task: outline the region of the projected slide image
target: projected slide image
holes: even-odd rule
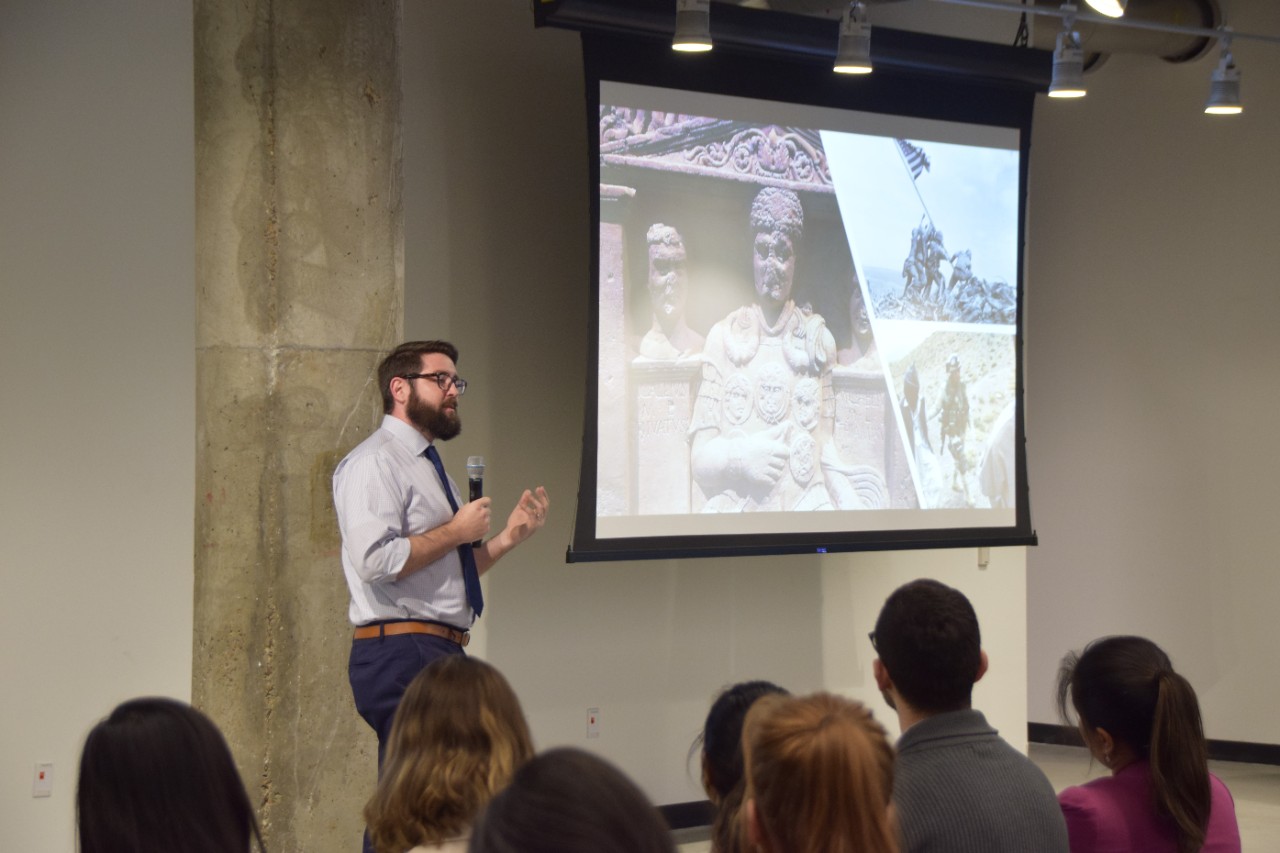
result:
[[[1015,352],[1012,335],[932,331],[924,323],[900,323],[881,330],[887,349],[895,353],[889,366],[923,507],[931,508],[1006,507],[1013,506],[1013,419],[1015,392],[1013,384]]]
[[[614,388],[601,388],[602,397],[621,389],[617,406],[600,406],[599,470],[617,472],[616,487],[598,490],[600,515],[773,512],[910,508],[917,502],[886,376],[878,357],[865,296],[856,277],[817,130],[605,105],[601,109],[601,378]]]
[[[1011,489],[989,498],[979,473],[999,414],[1015,398],[1014,301],[997,283],[1015,281],[1017,221],[1004,222],[1005,188],[987,174],[961,176],[965,168],[998,168],[1013,177],[1012,210],[1016,218],[1017,152],[861,133],[795,122],[785,106],[602,83],[599,132],[598,316],[595,487],[598,537],[871,529],[912,529],[923,526],[921,509],[962,511],[938,516],[937,526],[991,525],[990,519],[962,515],[977,508],[1012,508]],[[929,170],[914,171],[912,150],[930,158],[930,168],[951,176],[922,191]]]
[[[822,132],[835,189],[860,270],[867,281],[876,318],[1010,325],[1016,320],[1016,296],[1018,151],[847,133]]]

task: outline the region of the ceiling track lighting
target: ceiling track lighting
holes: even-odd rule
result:
[[[712,49],[709,24],[710,16],[710,0],[676,0],[676,23],[672,46],[673,50],[684,52],[706,52]]]
[[[1221,38],[1221,53],[1218,65],[1212,73],[1210,94],[1204,110],[1206,114],[1217,115],[1231,115],[1240,114],[1243,110],[1240,94],[1240,73],[1235,63],[1231,48],[1231,33],[1227,32]]]
[[[1123,16],[1125,12],[1127,4],[1127,0],[1086,0],[1088,6],[1093,9],[1097,13],[1110,18],[1119,18]]]
[[[1080,37],[1072,28],[1076,20],[1121,27],[1218,39],[1221,45],[1220,60],[1211,77],[1211,88],[1204,112],[1216,115],[1234,115],[1243,111],[1240,95],[1240,73],[1231,50],[1232,39],[1245,39],[1280,45],[1280,36],[1270,34],[1239,32],[1226,27],[1217,29],[1122,17],[1129,0],[1085,0],[1090,7],[1105,17],[1087,14],[1077,15],[1075,4],[1068,2],[1057,9],[1028,5],[1010,0],[934,0],[945,4],[1006,11],[1019,14],[1057,17],[1063,20],[1064,28],[1057,38],[1049,96],[1057,98],[1079,97],[1085,95],[1081,67],[1082,56]]]
[[[871,26],[867,21],[866,6],[861,0],[853,0],[844,12],[840,26],[836,57],[833,69],[836,73],[849,74],[869,74],[873,69],[870,52]]]
[[[1075,2],[1065,2],[1057,9],[1025,5],[1025,0],[934,0],[941,3],[1061,18],[1064,27],[1057,37],[1048,96],[1057,99],[1079,98],[1086,95],[1083,74],[1084,51],[1080,34],[1075,28],[1076,20],[1147,30],[1217,38],[1221,46],[1220,59],[1211,76],[1210,93],[1204,110],[1207,114],[1232,115],[1243,112],[1240,90],[1241,75],[1231,48],[1233,39],[1241,38],[1280,44],[1280,36],[1234,31],[1226,27],[1214,30],[1198,27],[1124,17],[1129,0],[1085,0],[1094,14],[1079,14]],[[867,18],[867,4],[862,0],[852,0],[845,9],[840,24],[834,71],[849,74],[868,74],[873,68],[870,54],[871,26]],[[675,51],[704,52],[712,49],[710,30],[710,0],[676,0],[676,23],[672,46]]]
[[[1050,98],[1079,98],[1085,96],[1086,92],[1083,80],[1083,66],[1084,54],[1079,33],[1074,28],[1076,6],[1069,3],[1063,5],[1063,30],[1058,34],[1056,46],[1053,56],[1052,76],[1048,94]]]

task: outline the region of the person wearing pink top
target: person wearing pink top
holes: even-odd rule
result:
[[[1069,700],[1077,716],[1080,731],[1091,754],[1113,774],[1059,793],[1072,853],[1240,853],[1241,843],[1232,796],[1222,781],[1208,771],[1206,745],[1197,697],[1188,681],[1174,671],[1167,655],[1148,639],[1119,635],[1094,641],[1078,656],[1073,653],[1064,658],[1058,680],[1059,705],[1065,719]]]

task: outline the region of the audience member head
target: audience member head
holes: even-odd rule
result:
[[[1081,733],[1094,756],[1115,772],[1135,760],[1148,760],[1157,810],[1175,824],[1181,851],[1200,850],[1208,825],[1211,796],[1206,746],[1197,697],[1190,683],[1173,670],[1169,657],[1152,641],[1136,636],[1113,636],[1091,642],[1080,656],[1070,652],[1063,660],[1058,679],[1058,702],[1064,719],[1068,718],[1068,699],[1078,716]]]
[[[77,824],[80,853],[248,853],[254,839],[263,850],[261,835],[252,807],[228,747],[217,727],[204,714],[181,702],[163,698],[139,698],[121,704],[89,732],[81,757],[76,798]]]
[[[548,751],[523,765],[507,788],[495,796],[476,822],[469,849],[473,853],[674,853],[674,843],[666,823],[638,787],[613,765],[587,752],[567,747]]]
[[[448,341],[413,341],[400,344],[381,361],[378,370],[378,380],[385,413],[390,413],[394,405],[394,401],[390,387],[391,380],[395,377],[419,372],[422,368],[422,356],[432,353],[438,353],[446,356],[457,365],[459,354],[457,348]]]
[[[717,696],[707,715],[703,731],[693,745],[696,750],[700,745],[702,781],[703,786],[716,812],[712,828],[712,848],[718,853],[734,853],[745,848],[739,816],[745,786],[743,773],[742,730],[747,712],[757,699],[769,695],[788,695],[784,689],[768,681],[751,681],[735,684],[725,689]]]
[[[744,730],[744,752],[747,789],[744,816],[751,839],[764,853],[897,853],[897,834],[890,815],[894,756],[884,730],[861,704],[825,693],[799,698],[766,696],[751,706]]]
[[[891,594],[881,609],[871,640],[879,658],[874,666],[877,682],[889,705],[899,710],[895,695],[921,714],[928,715],[970,708],[973,684],[985,673],[987,664],[975,611],[964,594],[935,580],[921,579],[904,585]]]
[[[364,812],[371,840],[376,850],[399,853],[418,845],[433,844],[464,835],[483,806],[533,754],[529,729],[517,698],[505,678],[490,664],[462,655],[450,655],[433,661],[410,683],[395,714],[378,785]]]

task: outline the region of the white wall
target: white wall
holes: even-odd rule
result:
[[[74,788],[80,745],[87,730],[122,699],[145,693],[190,698],[194,457],[194,345],[192,43],[190,3],[9,0],[0,5],[0,432],[0,743],[0,850],[35,853],[72,850]],[[49,761],[55,764],[53,797],[31,798],[34,764]]]
[[[1098,636],[1118,632],[1145,634],[1163,645],[1200,693],[1207,734],[1219,739],[1280,743],[1280,722],[1271,711],[1280,704],[1280,640],[1273,628],[1280,587],[1275,555],[1275,516],[1280,503],[1280,458],[1274,432],[1280,420],[1280,281],[1277,276],[1276,201],[1280,193],[1275,144],[1280,137],[1280,46],[1237,40],[1234,49],[1243,74],[1244,115],[1223,119],[1201,114],[1216,56],[1175,68],[1154,59],[1116,56],[1089,80],[1089,96],[1076,104],[1041,103],[1033,135],[1027,332],[1029,464],[1033,511],[1042,544],[1029,552],[1030,718],[1056,723],[1049,698],[1059,656]],[[1280,3],[1224,3],[1237,30],[1280,33]]]
[[[979,612],[993,668],[974,699],[1015,744],[1025,743],[1025,550],[995,551],[988,571],[977,570],[975,550],[723,560],[564,564],[575,504],[582,426],[590,263],[584,91],[578,35],[558,30],[534,30],[526,1],[492,0],[486,3],[406,4],[404,37],[406,336],[450,338],[461,346],[460,372],[474,383],[463,402],[464,433],[446,449],[450,460],[483,453],[489,464],[486,486],[503,518],[522,487],[543,482],[552,494],[553,512],[548,527],[486,577],[488,609],[472,650],[500,666],[518,690],[540,747],[569,743],[598,751],[625,767],[660,804],[703,799],[694,773],[685,771],[686,754],[716,690],[739,679],[769,678],[800,693],[826,687],[868,701],[896,735],[896,722],[875,689],[867,634],[886,595],[900,584],[920,576],[936,576],[967,591]],[[586,711],[601,708],[600,739],[586,739]]]

